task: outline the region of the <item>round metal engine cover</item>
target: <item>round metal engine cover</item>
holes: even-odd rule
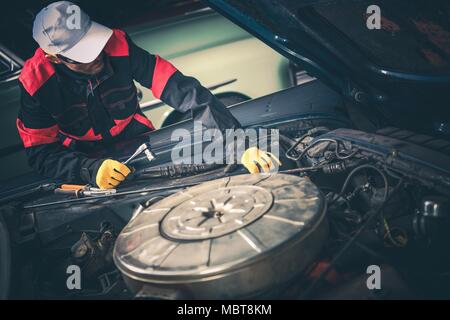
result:
[[[214,180],[195,186],[164,199],[138,213],[120,233],[114,248],[114,260],[130,288],[141,296],[167,298],[194,298],[219,299],[252,297],[285,283],[300,273],[315,259],[322,248],[328,235],[328,227],[325,217],[325,201],[319,189],[309,179],[285,174],[247,174]]]

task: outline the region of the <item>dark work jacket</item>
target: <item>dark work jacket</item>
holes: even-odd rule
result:
[[[21,107],[17,121],[17,127],[28,157],[30,166],[45,176],[72,183],[92,183],[95,179],[95,174],[103,159],[90,158],[85,154],[94,147],[105,146],[155,129],[150,120],[144,116],[139,107],[136,88],[133,79],[151,90],[154,96],[181,112],[191,111],[195,120],[202,121],[205,127],[224,129],[239,127],[239,124],[226,107],[195,79],[182,74],[170,63],[157,55],[153,55],[135,45],[122,30],[115,30],[103,51],[106,65],[101,72],[94,76],[81,75],[70,70],[63,65],[52,64],[41,49],[37,49],[34,56],[26,62],[19,78],[21,90]]]

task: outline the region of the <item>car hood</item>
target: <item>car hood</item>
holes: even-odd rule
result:
[[[346,102],[358,105],[373,117],[380,115],[380,120],[396,125],[446,135],[450,135],[450,119],[448,109],[450,98],[450,2],[443,0],[426,1],[394,0],[379,0],[374,8],[373,1],[363,0],[334,1],[306,0],[206,0],[211,7],[251,33],[307,71],[347,97]],[[379,12],[380,30],[376,25]]]

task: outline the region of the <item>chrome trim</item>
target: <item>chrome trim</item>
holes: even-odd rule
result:
[[[295,77],[295,79],[296,85],[300,85],[305,84],[317,79],[317,78],[310,76],[306,71],[302,70],[303,71],[296,71],[294,75]]]
[[[24,61],[22,60],[2,45],[0,43],[0,59],[2,59],[6,61],[10,65],[11,69],[9,74],[5,74],[4,78],[0,80],[0,84],[9,82],[15,80],[19,77]]]

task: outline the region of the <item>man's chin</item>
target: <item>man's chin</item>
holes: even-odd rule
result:
[[[103,70],[104,66],[104,64],[103,62],[97,65],[94,65],[89,68],[85,70],[80,70],[77,72],[83,73],[89,75],[95,75],[99,73]]]
[[[96,74],[100,73],[103,69],[104,67],[104,63],[100,64],[102,65],[98,65],[100,66],[96,68],[92,71],[92,74]]]

